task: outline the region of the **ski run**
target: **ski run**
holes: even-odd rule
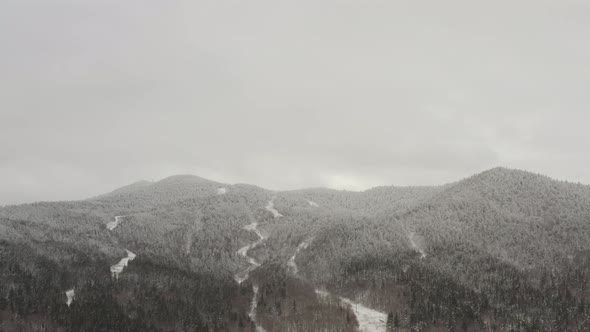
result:
[[[284,216],[278,212],[274,207],[274,198],[271,200],[270,200],[265,208],[266,208],[266,210],[272,213],[274,218],[278,218]]]
[[[113,231],[120,223],[120,222],[123,217],[124,216],[115,216],[115,220],[108,223],[107,222],[107,226],[106,226],[109,231]]]
[[[359,324],[359,332],[386,332],[386,325],[387,315],[384,313],[367,307],[359,303],[343,297],[338,297],[339,300],[351,308],[355,315]],[[303,249],[307,249],[311,241],[310,239],[299,244],[293,256],[289,259],[288,264],[291,271],[294,275],[297,275],[298,269],[296,262],[296,255]],[[331,294],[324,290],[316,289],[315,292],[322,298],[333,296]]]
[[[130,251],[126,249],[127,257],[123,258],[116,264],[111,266],[111,272],[112,276],[118,279],[119,275],[123,272],[124,268],[127,267],[127,266],[129,262],[134,260],[136,256],[135,254]]]
[[[237,273],[234,277],[237,283],[240,284],[249,278],[250,272],[261,265],[253,258],[248,255],[248,251],[254,248],[260,244],[265,238],[262,234],[258,229],[258,223],[254,222],[243,227],[243,229],[253,232],[260,238],[253,243],[249,245],[243,247],[238,250],[237,254],[247,259],[250,265],[246,270],[240,273]],[[251,305],[250,309],[249,316],[256,326],[256,332],[264,332],[265,330],[256,323],[257,295],[258,297],[258,286],[253,284],[253,296],[251,301]]]

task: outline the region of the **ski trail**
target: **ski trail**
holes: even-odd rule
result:
[[[119,224],[123,216],[115,216],[115,220],[108,223],[107,224],[106,228],[110,231],[114,230]]]
[[[254,321],[256,317],[256,315],[257,301],[256,301],[259,290],[259,287],[257,286],[253,286],[253,294],[254,292],[253,298],[251,302],[250,310],[248,316]]]
[[[273,199],[269,201],[266,207],[265,207],[267,211],[271,212],[273,214],[274,218],[278,218],[284,216],[278,212],[274,207],[274,197]]]
[[[320,205],[315,202],[308,200],[307,199],[308,204],[312,207],[320,207],[318,206]]]
[[[253,286],[253,293],[254,291],[253,297],[251,302],[250,311],[248,315],[253,322],[255,323],[256,327],[256,332],[265,332],[267,331],[256,323],[256,318],[257,300],[257,296],[259,291],[259,287],[257,286]]]
[[[184,251],[185,255],[190,255],[194,239],[193,237],[194,233],[190,232],[185,236],[186,238],[184,247]]]
[[[359,330],[362,332],[385,332],[386,328],[387,314],[374,310],[363,305],[346,298],[340,297],[340,300],[344,303],[350,305],[356,317],[359,324]]]
[[[339,300],[350,307],[355,315],[359,324],[359,332],[385,332],[386,328],[387,314],[367,307],[359,303],[343,297],[338,297]],[[316,289],[315,293],[323,299],[332,295],[324,290]]]
[[[386,332],[386,325],[387,315],[384,313],[367,307],[359,303],[343,297],[338,297],[341,303],[343,303],[351,307],[356,317],[359,324],[359,332]],[[293,256],[288,260],[288,266],[293,274],[297,276],[298,268],[295,261],[297,254],[303,249],[307,248],[313,239],[309,239],[299,244]],[[315,289],[316,294],[323,298],[331,296],[331,294],[324,290]]]
[[[66,303],[69,308],[71,304],[72,303],[75,296],[75,289],[73,288],[71,289],[66,291],[65,294],[67,296],[67,300]]]
[[[251,266],[244,271],[236,274],[234,278],[240,284],[248,278],[251,271],[260,266],[261,264],[247,254],[249,250],[254,248],[260,244],[265,239],[264,237],[257,228],[258,224],[255,222],[250,224],[243,227],[243,229],[253,232],[260,238],[253,243],[243,247],[238,250],[237,254],[247,259]]]
[[[247,259],[250,265],[246,270],[240,273],[237,273],[234,277],[237,283],[240,284],[246,280],[249,276],[250,272],[262,265],[253,258],[248,255],[248,251],[254,248],[264,241],[265,238],[262,234],[257,227],[258,223],[254,222],[243,227],[243,229],[253,232],[260,238],[253,243],[249,245],[243,247],[238,250],[237,254]],[[253,285],[253,296],[251,301],[251,305],[250,309],[249,316],[256,326],[256,332],[265,332],[265,330],[256,323],[257,296],[259,289],[257,285]]]
[[[287,264],[292,274],[297,275],[299,271],[296,262],[296,257],[301,250],[303,249],[307,249],[307,248],[312,240],[313,239],[309,239],[309,240],[304,241],[299,244],[295,252],[291,258],[289,260]]]
[[[424,259],[427,256],[423,249],[416,243],[415,238],[416,234],[413,232],[411,232],[408,237],[411,245],[412,247],[413,248],[421,254],[421,255],[420,259]]]
[[[116,264],[111,266],[111,272],[112,276],[118,279],[120,273],[122,273],[125,267],[127,267],[128,263],[136,258],[136,255],[130,251],[126,249],[127,255],[127,257],[123,258]]]

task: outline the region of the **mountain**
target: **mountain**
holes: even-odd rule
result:
[[[525,171],[496,168],[450,184],[428,187],[378,187],[358,193],[320,188],[275,192],[251,185],[228,185],[190,175],[173,176],[157,182],[141,181],[94,198],[68,202],[42,202],[0,208],[0,331],[279,331],[513,331],[590,331],[589,281],[590,277],[590,186],[559,181]]]
[[[140,181],[124,187],[115,190],[110,193],[89,199],[91,201],[106,204],[111,206],[117,205],[123,208],[140,211],[150,207],[154,208],[166,204],[170,204],[181,200],[201,198],[208,196],[218,188],[222,188],[226,185],[196,176],[190,175],[175,175],[156,182]]]

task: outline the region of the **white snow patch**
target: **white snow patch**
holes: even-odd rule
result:
[[[315,202],[308,200],[307,199],[308,204],[312,207],[320,207],[318,206],[320,205]]]
[[[307,249],[311,241],[311,239],[309,239],[299,244],[295,252],[291,258],[289,260],[287,264],[291,272],[295,275],[297,275],[299,270],[295,260],[296,260],[296,257],[301,250],[303,249]]]
[[[251,301],[251,304],[249,314],[248,314],[250,318],[254,321],[256,316],[257,301],[256,301],[259,288],[258,286],[253,286],[253,297]]]
[[[66,291],[65,294],[67,296],[67,300],[66,303],[68,307],[70,306],[73,301],[73,300],[75,296],[75,289],[73,288],[71,289]]]
[[[386,314],[369,308],[359,303],[354,302],[349,299],[344,298],[340,298],[342,302],[350,305],[356,317],[359,324],[359,330],[362,332],[386,332],[386,324],[387,316]]]
[[[359,324],[359,332],[386,332],[386,325],[387,315],[384,313],[367,307],[359,303],[353,301],[349,299],[343,297],[339,297],[340,301],[350,306],[354,313],[356,317]],[[325,298],[331,295],[329,293],[323,290],[316,289],[316,293],[322,298]]]
[[[359,332],[386,332],[386,325],[387,315],[384,313],[367,307],[361,304],[344,297],[337,297],[341,302],[350,306],[354,313],[359,324]],[[295,260],[297,255],[301,249],[306,249],[313,238],[312,239],[302,242],[298,247],[294,255],[289,259],[288,266],[295,275],[299,272]],[[315,293],[321,298],[328,298],[331,294],[324,290],[319,289],[315,289]]]
[[[325,298],[331,295],[326,291],[318,289],[317,290],[316,288],[315,293],[318,295],[323,298]]]
[[[191,232],[188,236],[184,246],[184,251],[185,255],[190,255],[192,246],[193,244],[193,235]]]
[[[251,320],[255,323],[257,332],[265,332],[265,329],[260,326],[256,323],[256,316],[257,300],[257,296],[259,291],[259,287],[257,286],[253,286],[253,297],[251,301],[251,304],[249,314],[248,314]]]
[[[243,227],[243,229],[253,232],[260,238],[253,243],[244,247],[240,248],[237,252],[238,255],[242,256],[247,259],[250,265],[246,270],[240,273],[237,273],[234,277],[237,283],[240,284],[249,278],[249,273],[261,265],[253,258],[248,255],[248,251],[253,248],[259,245],[265,238],[262,234],[258,229],[258,223],[254,222]],[[249,316],[256,326],[256,332],[266,332],[262,327],[257,324],[256,319],[257,297],[259,289],[257,285],[253,285],[253,297],[251,301],[251,305],[250,309]]]
[[[223,195],[227,193],[227,189],[225,188],[218,188],[217,191],[217,195]]]
[[[253,258],[247,255],[248,251],[259,245],[265,238],[259,230],[257,229],[258,223],[254,222],[243,227],[245,230],[254,232],[259,238],[257,241],[249,245],[243,247],[238,250],[237,253],[247,259],[251,266],[244,271],[235,275],[234,277],[236,281],[240,284],[248,278],[251,271],[260,266],[260,264]]]
[[[278,212],[274,207],[274,199],[270,201],[269,201],[266,207],[265,206],[266,210],[267,210],[273,214],[274,218],[278,218],[284,216]]]
[[[129,262],[134,260],[137,256],[135,254],[128,250],[126,250],[127,254],[127,257],[123,258],[116,264],[111,266],[111,272],[113,277],[118,278],[119,274],[123,272],[124,268],[127,267]]]
[[[129,260],[130,261],[134,260],[136,258],[136,254],[135,254],[130,251],[126,249],[126,252],[128,256]]]
[[[115,220],[108,223],[107,224],[106,228],[110,231],[114,230],[120,223],[123,216],[115,216]]]
[[[412,247],[413,248],[421,254],[421,255],[420,259],[424,259],[427,256],[425,252],[417,242],[421,242],[418,238],[414,232],[411,232],[408,237],[411,245]]]
[[[344,297],[337,297],[341,302],[350,306],[357,319],[359,326],[359,332],[386,332],[386,325],[387,315],[384,313],[367,307],[361,304]],[[298,247],[295,254],[291,258],[287,264],[296,275],[298,271],[295,261],[297,253],[302,249],[306,249],[311,241],[312,239],[302,242]],[[326,298],[332,295],[325,290],[317,289],[314,292],[321,298]]]

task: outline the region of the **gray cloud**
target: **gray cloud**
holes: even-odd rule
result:
[[[527,169],[563,179],[590,183],[588,172],[590,132],[585,127],[589,121],[590,49],[586,40],[590,32],[590,6],[587,1],[496,1],[485,4],[459,0],[445,1],[155,1],[5,0],[0,5],[0,73],[0,204],[88,197],[140,179],[157,179],[177,173],[191,173],[221,181],[254,183],[277,190],[314,186],[359,189],[385,184],[407,185],[445,183],[497,165]]]

